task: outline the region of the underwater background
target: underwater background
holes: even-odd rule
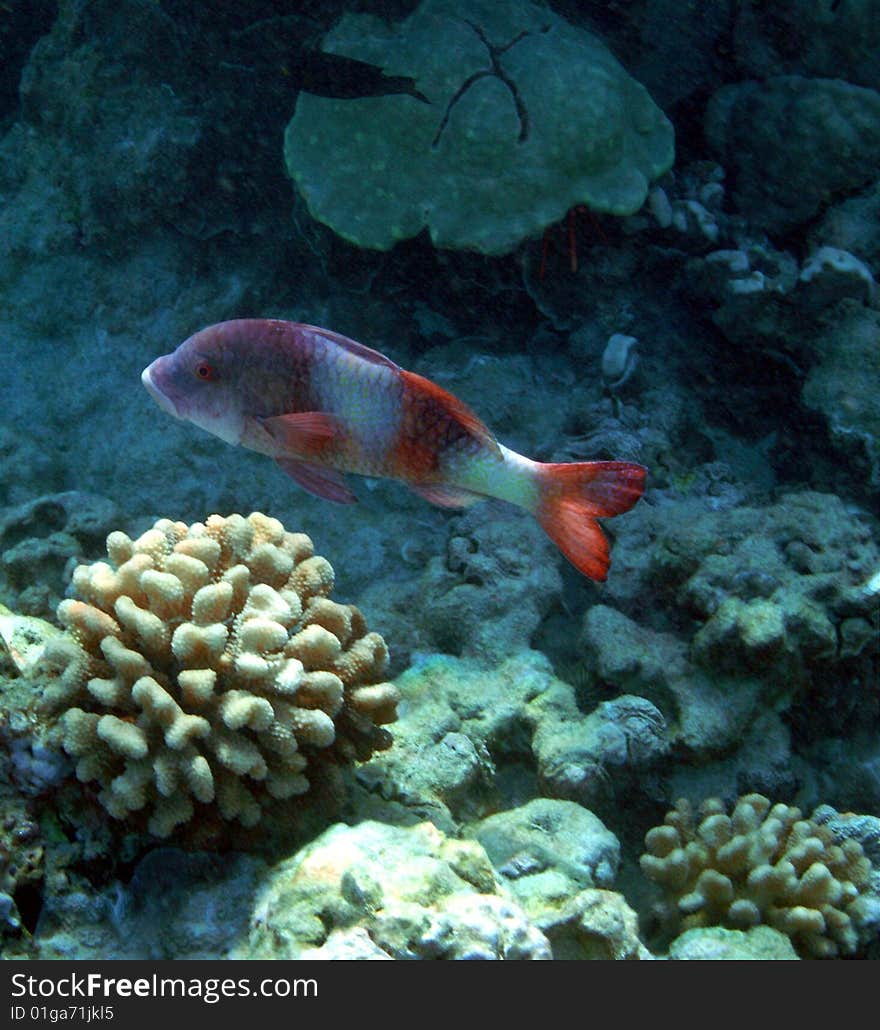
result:
[[[11,0],[0,7],[0,933],[7,958],[876,958],[880,933],[880,294],[880,2],[876,0],[738,0],[263,2],[172,0]],[[648,467],[644,499],[602,526],[612,543],[609,578],[597,584],[571,567],[528,513],[493,499],[456,512],[433,506],[390,479],[353,479],[358,505],[338,506],[300,490],[273,462],[162,413],[139,382],[143,368],[204,326],[246,316],[320,325],[374,348],[460,397],[507,447],[542,462],[617,460]]]

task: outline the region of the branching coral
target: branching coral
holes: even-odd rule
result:
[[[828,828],[804,817],[798,808],[772,802],[758,793],[739,797],[731,815],[726,814],[724,803],[714,798],[703,803],[698,821],[687,801],[680,801],[666,817],[664,825],[650,830],[645,840],[647,851],[640,859],[643,872],[663,888],[671,921],[679,931],[718,924],[741,930],[763,922],[789,935],[801,953],[819,958],[852,953],[858,949],[858,903],[868,884],[872,866],[857,840],[837,844]]]
[[[45,694],[48,708],[60,710],[64,749],[77,760],[77,778],[100,783],[99,802],[117,819],[139,811],[150,812],[149,830],[162,838],[193,817],[201,806],[214,806],[223,818],[251,826],[259,822],[264,805],[307,792],[310,757],[331,754],[339,761],[362,760],[391,741],[379,726],[396,719],[397,689],[381,680],[388,652],[381,636],[368,632],[359,609],[329,600],[335,573],[304,534],[286,532],[279,521],[258,513],[211,518],[191,526],[164,519],[135,541],[116,531],[107,540],[108,561],[76,568],[72,582],[82,600],[64,600],[57,613],[68,632],[46,650],[47,663],[59,674]]]

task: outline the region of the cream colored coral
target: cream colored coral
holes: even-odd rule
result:
[[[100,783],[99,800],[114,818],[145,811],[150,831],[162,837],[199,814],[200,806],[214,806],[223,818],[254,826],[267,803],[307,792],[309,760],[321,753],[343,760],[365,757],[391,740],[378,726],[396,719],[397,689],[382,680],[388,654],[381,636],[369,632],[358,609],[332,601],[333,570],[304,534],[287,532],[279,521],[256,512],[249,516],[212,517],[191,526],[163,518],[137,540],[115,531],[107,539],[108,561],[76,568],[73,581],[81,600],[63,600],[57,613],[67,633],[47,650],[47,661],[57,674],[44,699],[50,708],[66,708],[61,718],[64,749],[77,760],[77,778]]]
[[[789,935],[802,953],[822,958],[857,950],[856,903],[868,884],[872,865],[855,840],[837,844],[828,828],[803,817],[798,807],[772,803],[760,794],[741,796],[729,816],[723,803],[715,798],[703,803],[698,821],[687,801],[680,800],[662,825],[649,830],[645,840],[647,852],[639,859],[644,873],[663,888],[675,930],[682,931],[696,927],[721,925],[742,930],[763,922]]]

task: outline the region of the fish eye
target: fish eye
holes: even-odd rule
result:
[[[195,373],[198,378],[204,381],[216,380],[217,376],[217,370],[215,366],[205,362],[200,362],[195,368]]]

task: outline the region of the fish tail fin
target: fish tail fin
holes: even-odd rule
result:
[[[605,581],[610,563],[609,545],[596,519],[613,516],[629,511],[643,494],[646,471],[645,466],[616,460],[578,463],[545,463],[537,466],[540,497],[535,514],[539,524],[571,563],[583,574],[597,581]]]

